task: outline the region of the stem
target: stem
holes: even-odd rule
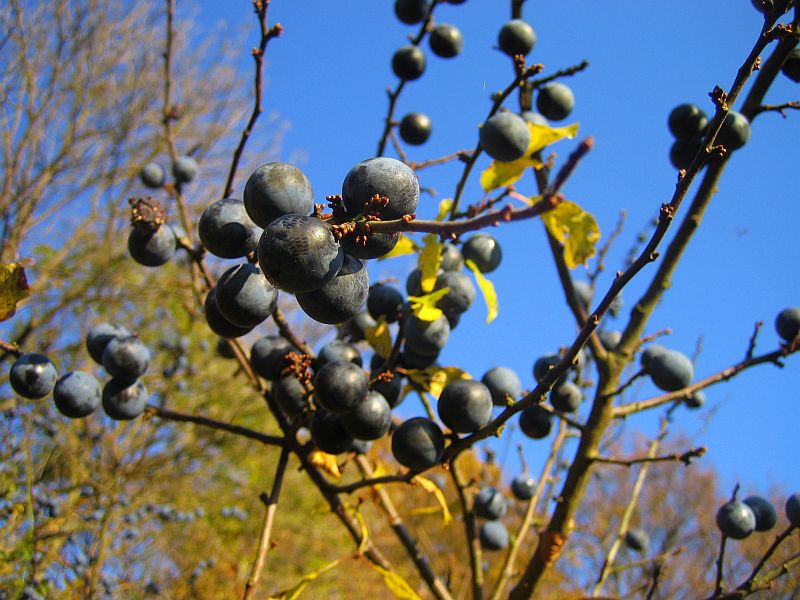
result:
[[[457,490],[464,520],[464,525],[470,561],[472,586],[472,600],[483,600],[483,584],[482,553],[478,535],[477,520],[473,508],[473,498],[466,491],[467,484],[456,464],[457,456],[450,461],[450,473]]]

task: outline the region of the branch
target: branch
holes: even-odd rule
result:
[[[256,558],[246,585],[243,597],[244,600],[250,600],[256,591],[260,577],[264,567],[267,553],[271,546],[270,541],[271,531],[283,480],[289,456],[289,449],[284,447],[281,452],[276,470],[272,489],[269,497],[262,493],[261,498],[266,507],[265,517]]]
[[[785,103],[773,105],[762,105],[756,110],[756,114],[760,114],[764,112],[777,112],[784,118],[788,118],[785,111],[788,109],[800,110],[800,101],[790,101]]]
[[[450,462],[449,471],[458,493],[461,506],[470,561],[472,588],[472,600],[483,600],[483,584],[484,584],[481,546],[478,535],[477,521],[474,510],[474,498],[465,491],[469,483],[464,481],[461,473],[456,464],[457,455]]]
[[[702,457],[707,451],[706,447],[700,446],[681,453],[677,453],[659,456],[648,456],[630,459],[616,459],[612,457],[595,457],[591,460],[598,463],[621,466],[630,467],[636,464],[664,462],[683,462],[686,466],[690,465],[692,459]]]
[[[165,420],[180,422],[187,422],[217,430],[223,431],[260,442],[263,444],[284,447],[288,446],[286,438],[263,434],[248,428],[220,421],[210,418],[176,411],[152,405],[148,405],[144,413],[148,417],[156,416]]]
[[[251,134],[255,124],[263,110],[262,106],[263,90],[263,60],[268,42],[273,38],[278,37],[283,33],[284,29],[279,23],[267,29],[267,13],[271,0],[254,0],[253,5],[258,18],[260,30],[260,40],[258,48],[253,48],[252,53],[255,63],[254,100],[253,110],[246,126],[242,133],[240,141],[234,153],[224,190],[223,197],[229,197],[233,192],[233,184],[239,162],[245,146]]]
[[[737,589],[744,592],[751,593],[758,584],[758,574],[777,549],[797,528],[791,525],[785,531],[778,535],[766,551],[758,563],[754,568],[750,575]]]
[[[404,474],[382,476],[376,477],[372,477],[344,485],[336,486],[332,486],[331,490],[337,494],[349,494],[365,487],[370,487],[393,483],[410,483],[418,473],[413,471],[409,471]]]

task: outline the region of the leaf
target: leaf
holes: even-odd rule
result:
[[[484,191],[488,192],[498,188],[510,185],[519,180],[526,169],[530,167],[538,170],[543,164],[539,159],[531,158],[533,154],[558,141],[565,138],[572,139],[578,134],[578,123],[567,126],[554,128],[544,125],[536,125],[528,123],[531,134],[531,140],[528,148],[522,158],[509,162],[493,161],[487,169],[482,172],[480,181]]]
[[[420,597],[415,593],[411,587],[401,576],[394,572],[385,569],[371,562],[369,564],[383,576],[384,583],[391,593],[397,598],[401,600],[420,600]]]
[[[338,464],[335,456],[324,452],[320,450],[314,450],[309,455],[310,462],[315,466],[326,472],[337,479],[341,477],[341,473],[338,467]]]
[[[460,379],[471,379],[470,374],[456,367],[431,367],[421,370],[407,370],[407,377],[425,391],[429,392],[438,399],[443,389],[451,382]]]
[[[381,358],[388,359],[391,354],[393,345],[389,327],[384,317],[380,317],[376,326],[370,327],[365,330],[366,341]]]
[[[431,322],[439,318],[443,313],[436,305],[440,299],[448,293],[450,288],[446,287],[421,296],[408,296],[412,312],[417,318],[424,321]]]
[[[366,521],[363,516],[359,507],[357,506],[346,505],[346,507],[354,516],[359,524],[361,535],[361,540],[357,552],[359,555],[363,555],[367,548],[369,537]]]
[[[441,261],[443,245],[435,234],[428,234],[423,237],[424,246],[419,255],[418,262],[418,267],[421,272],[421,277],[420,286],[423,292],[427,294],[433,290]]]
[[[397,243],[391,251],[383,256],[378,258],[378,260],[411,254],[412,254],[418,251],[418,246],[415,242],[405,235],[401,233]]]
[[[579,127],[578,122],[567,126],[553,128],[545,125],[537,125],[529,123],[529,128],[531,132],[531,141],[526,154],[528,156],[564,138],[572,139],[577,135]]]
[[[479,288],[481,291],[487,306],[487,317],[486,324],[490,323],[498,316],[498,298],[492,282],[485,277],[480,271],[475,263],[470,259],[466,259],[465,263],[473,273]]]
[[[600,233],[598,225],[593,215],[585,211],[578,205],[572,202],[563,201],[555,208],[542,214],[542,218],[549,232],[563,244],[564,259],[568,268],[572,269],[581,264],[585,264],[596,252],[596,244],[600,238]]]
[[[439,211],[437,215],[434,220],[436,221],[440,221],[451,211],[453,204],[453,199],[442,199],[439,204]]]
[[[325,565],[316,571],[304,575],[291,587],[271,595],[268,600],[296,600],[308,585],[321,575],[337,566],[340,562],[350,557],[342,557]]]
[[[417,476],[412,480],[422,486],[427,492],[433,494],[438,502],[441,508],[444,526],[448,526],[452,521],[452,517],[444,495],[442,491],[433,481],[421,476]]]
[[[29,297],[30,293],[24,268],[21,264],[17,263],[0,265],[0,321],[4,321],[12,317],[16,310],[17,303],[23,299]]]

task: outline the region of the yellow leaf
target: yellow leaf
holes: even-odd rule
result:
[[[394,572],[385,569],[371,562],[368,563],[383,576],[384,583],[391,593],[397,598],[401,600],[420,600],[419,596],[415,593],[411,587],[401,576]]]
[[[581,264],[585,264],[596,252],[596,244],[600,238],[600,233],[598,225],[593,215],[585,211],[578,205],[572,202],[564,201],[555,208],[542,214],[542,218],[549,232],[563,244],[564,259],[568,268],[572,269]]]
[[[542,163],[538,160],[524,157],[513,161],[507,162],[493,161],[488,168],[481,173],[480,180],[481,185],[486,192],[513,184],[521,178],[525,170],[530,167],[539,168]]]
[[[428,234],[423,237],[424,246],[418,257],[418,267],[421,272],[421,277],[420,286],[423,293],[429,293],[433,290],[441,260],[443,245],[435,234]]]
[[[6,320],[13,316],[16,310],[17,303],[30,295],[29,289],[24,268],[21,264],[17,263],[0,265],[0,321]]]
[[[348,557],[342,557],[325,565],[316,571],[302,576],[292,587],[286,589],[270,595],[269,600],[296,600],[308,585],[321,575],[337,566],[337,565]]]
[[[465,263],[475,276],[478,286],[481,291],[487,306],[487,317],[486,324],[491,323],[497,317],[498,311],[498,299],[492,282],[485,277],[480,271],[475,263],[471,259],[466,259]]]
[[[415,253],[418,249],[417,244],[407,236],[401,233],[398,242],[390,252],[378,259],[378,260],[411,254]]]
[[[393,345],[391,336],[388,325],[384,317],[380,317],[376,326],[367,328],[365,332],[366,339],[368,343],[381,358],[388,359],[391,354]]]
[[[309,455],[310,462],[315,466],[326,472],[337,479],[341,477],[341,473],[338,467],[338,464],[335,456],[324,452],[320,450],[314,450]]]
[[[443,389],[450,383],[458,379],[471,379],[471,376],[466,372],[455,367],[428,367],[430,368],[419,370],[407,370],[407,377],[425,391],[430,392],[434,397],[438,399]]]
[[[419,484],[429,493],[433,494],[440,506],[442,512],[443,522],[443,526],[448,526],[452,521],[452,517],[444,495],[442,491],[433,481],[421,476],[417,476],[412,480]]]
[[[439,318],[443,313],[436,305],[440,299],[446,295],[450,288],[446,287],[421,296],[409,296],[408,299],[410,303],[412,312],[417,318],[424,321],[431,322]]]
[[[361,541],[358,548],[357,553],[362,554],[366,551],[368,543],[369,537],[367,526],[364,518],[359,507],[356,506],[346,505],[346,508],[353,513],[359,525],[361,534]]]
[[[531,141],[525,156],[528,156],[564,138],[573,139],[577,134],[579,126],[578,123],[566,126],[553,128],[545,125],[537,125],[528,123],[531,134]]]
[[[440,221],[451,211],[453,203],[453,199],[442,199],[439,204],[439,211],[434,221]]]

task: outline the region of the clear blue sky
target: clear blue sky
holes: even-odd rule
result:
[[[580,122],[580,137],[594,136],[597,146],[565,188],[565,195],[596,215],[604,235],[612,231],[621,209],[627,210],[627,224],[610,257],[599,287],[606,288],[636,237],[672,193],[677,175],[667,157],[672,140],[666,126],[667,113],[678,103],[693,102],[712,112],[707,93],[717,84],[727,89],[756,38],[762,19],[746,0],[673,1],[652,3],[587,0],[576,2],[527,2],[524,15],[538,33],[538,43],[528,60],[545,63],[547,73],[589,59],[590,69],[566,82],[576,95],[576,107],[568,122]],[[669,327],[674,331],[663,343],[691,355],[702,338],[696,376],[706,376],[741,359],[756,320],[765,320],[757,351],[774,350],[778,341],[773,326],[774,317],[783,307],[800,305],[796,213],[799,193],[787,177],[795,163],[799,113],[786,119],[769,112],[756,120],[750,142],[731,159],[718,193],[647,332]],[[390,55],[418,29],[395,20],[391,0],[349,0],[345,2],[272,0],[269,21],[282,23],[286,33],[268,46],[264,108],[290,124],[281,156],[297,160],[312,182],[317,199],[340,192],[342,179],[353,164],[374,155],[387,107],[386,89],[397,83],[390,69]],[[462,367],[478,378],[490,367],[504,365],[516,369],[526,387],[533,387],[531,366],[537,357],[571,341],[576,329],[563,301],[540,221],[509,224],[492,231],[504,249],[503,265],[491,275],[500,299],[500,316],[488,326],[481,300],[462,318],[440,360]],[[719,469],[728,488],[740,480],[747,492],[763,492],[776,483],[790,492],[800,490],[800,474],[796,462],[800,361],[794,357],[783,370],[765,365],[707,391],[707,407],[700,411],[678,410],[673,428],[710,447],[705,459]],[[475,146],[479,126],[490,107],[489,94],[506,86],[512,75],[509,59],[494,48],[497,32],[510,15],[510,0],[468,0],[462,5],[437,7],[438,21],[455,24],[464,33],[464,53],[451,60],[437,58],[424,46],[429,62],[422,78],[407,85],[398,103],[398,117],[415,110],[430,115],[434,132],[428,144],[408,150],[412,161],[439,156]],[[177,3],[185,10],[197,10],[204,28],[225,20],[231,40],[248,31],[242,42],[241,85],[251,86],[252,62],[248,50],[257,43],[250,3],[208,1]],[[430,217],[439,199],[452,196],[460,167],[453,165],[420,171],[421,185],[435,189],[440,196],[421,200],[419,216]],[[372,280],[393,275],[403,283],[411,266],[401,259],[369,265]],[[766,99],[773,104],[798,99],[798,86],[781,76]],[[655,270],[651,265],[624,292],[623,319]],[[465,200],[471,203],[482,197],[477,175],[489,162],[482,158],[468,185]],[[628,427],[653,435],[656,415],[632,418]],[[525,452],[535,465],[544,443],[529,443]],[[657,392],[647,381],[633,389],[638,399]],[[554,148],[563,160],[576,142],[562,142]],[[533,181],[527,176],[519,185],[520,192],[534,195]],[[255,135],[268,135],[267,120],[263,119]],[[246,172],[237,181],[240,195]]]

